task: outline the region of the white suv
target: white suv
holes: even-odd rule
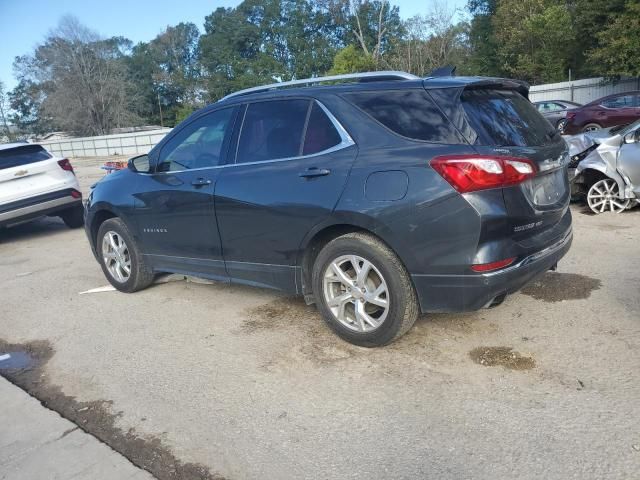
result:
[[[28,143],[10,143],[0,145],[0,227],[12,226],[43,216],[59,216],[71,229],[83,226],[83,205],[79,184],[69,160],[57,158],[52,155],[40,145]]]

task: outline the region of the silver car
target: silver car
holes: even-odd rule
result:
[[[585,195],[589,208],[595,213],[611,212],[620,213],[640,201],[640,120],[629,125],[593,131],[565,138],[568,144],[571,158],[570,173],[573,196]]]

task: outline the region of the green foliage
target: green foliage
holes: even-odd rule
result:
[[[628,0],[623,11],[612,16],[611,22],[601,31],[597,33],[598,45],[590,51],[588,57],[591,62],[601,65],[601,72],[607,76],[612,77],[627,76],[640,77],[640,3],[634,0]]]
[[[570,56],[566,46],[574,41],[571,26],[571,19],[567,6],[552,0],[501,0],[492,19],[496,44],[496,52],[499,63],[498,69],[507,73],[507,76],[526,80],[532,83],[541,83],[559,81],[564,79],[569,66]]]
[[[63,18],[59,27],[30,53],[15,59],[17,86],[5,96],[5,118],[25,132],[38,134],[57,129],[88,133],[103,133],[114,127],[141,123],[175,125],[196,109],[231,92],[262,84],[306,77],[386,69],[404,70],[423,76],[440,65],[455,64],[459,74],[513,77],[536,83],[566,80],[570,69],[574,78],[603,75],[610,77],[640,76],[640,1],[631,0],[469,0],[464,20],[444,3],[428,2],[423,13],[402,21],[399,8],[384,0],[245,0],[233,8],[218,8],[205,18],[203,35],[194,23],[181,23],[165,28],[154,39],[134,45],[123,37],[101,38],[72,18]]]
[[[337,53],[334,58],[333,65],[328,74],[333,75],[352,73],[371,71],[376,69],[376,61],[362,50],[353,45],[349,45]]]
[[[191,106],[187,105],[184,105],[176,109],[175,114],[175,124],[177,124],[181,122],[191,115],[195,110],[195,108]]]

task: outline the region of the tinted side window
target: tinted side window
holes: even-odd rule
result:
[[[322,108],[314,101],[309,118],[305,138],[303,150],[303,155],[308,155],[321,152],[337,145],[341,142],[341,137],[333,124]]]
[[[625,95],[608,99],[602,102],[601,105],[608,108],[622,108],[635,106],[634,95]]]
[[[478,136],[476,143],[493,146],[540,146],[549,142],[550,125],[529,101],[517,92],[506,90],[475,89],[463,91],[462,104],[471,127],[475,130]]]
[[[241,163],[256,162],[300,156],[302,144],[302,136],[307,117],[310,100],[278,100],[260,102],[248,105],[245,115],[239,140],[236,162]]]
[[[26,145],[4,150],[0,150],[0,169],[10,168],[22,165],[38,162],[52,158],[50,154],[42,147],[38,145]]]
[[[398,134],[412,139],[438,143],[455,144],[461,143],[458,135],[453,126],[447,119],[429,96],[425,90],[412,89],[399,91],[381,91],[350,94],[346,97],[360,108],[386,127]]]
[[[222,164],[224,160],[223,143],[233,112],[233,108],[227,108],[202,116],[185,127],[166,143],[160,153],[157,170],[161,172],[176,171],[216,166]]]

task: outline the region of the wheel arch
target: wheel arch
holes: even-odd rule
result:
[[[102,208],[94,213],[92,217],[89,229],[91,237],[91,242],[95,252],[97,248],[97,239],[98,231],[102,223],[109,219],[120,217],[113,210],[106,208]]]
[[[359,232],[370,234],[384,243],[396,254],[407,271],[410,272],[407,263],[407,257],[408,253],[406,248],[401,247],[388,229],[371,218],[366,216],[357,216],[348,220],[336,221],[319,225],[308,233],[303,241],[298,254],[297,268],[299,277],[297,281],[301,291],[308,303],[313,301],[312,294],[313,294],[311,278],[314,264],[318,254],[331,240],[348,233]]]

